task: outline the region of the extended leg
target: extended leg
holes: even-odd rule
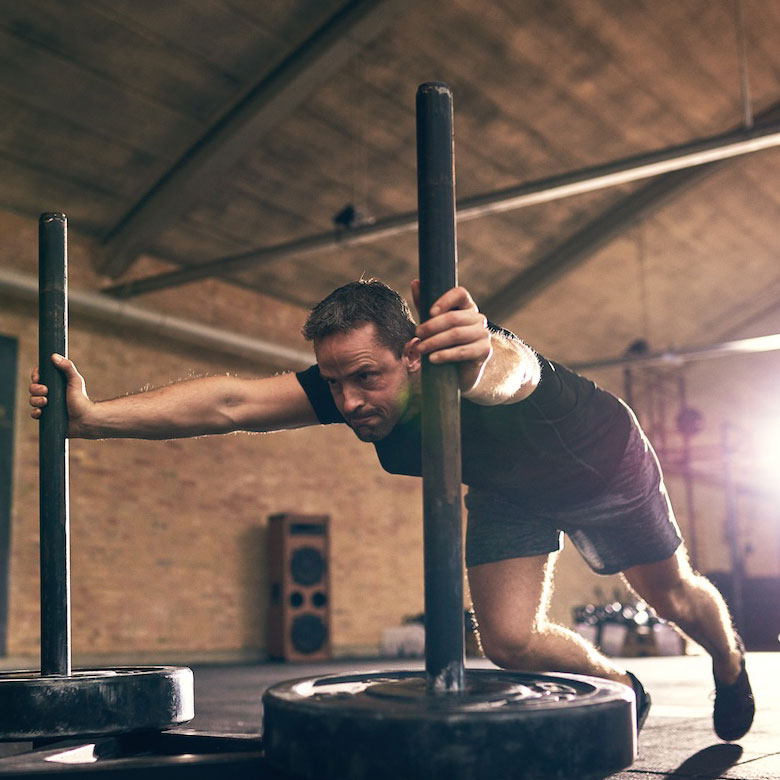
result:
[[[633,590],[663,618],[673,623],[700,645],[712,656],[715,675],[718,679],[728,683],[733,682],[738,676],[741,666],[741,653],[728,609],[722,596],[709,580],[693,571],[683,546],[672,557],[660,562],[637,566],[626,570],[623,575]]]
[[[707,650],[712,657],[716,691],[713,718],[714,728],[719,737],[728,741],[740,739],[751,727],[755,711],[753,696],[745,666],[744,649],[734,629],[725,603],[721,595],[709,581],[692,570],[682,546],[673,557],[658,563],[634,567],[624,572],[625,579],[661,616],[674,623]]]

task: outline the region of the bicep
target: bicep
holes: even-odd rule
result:
[[[541,367],[536,353],[527,345],[518,339],[514,339],[508,346],[513,351],[516,376],[516,390],[502,403],[511,404],[526,399],[533,393],[538,386],[541,378]]]
[[[512,404],[525,399],[534,391],[539,382],[539,362],[533,350],[512,334],[506,336],[502,333],[491,330],[491,354],[484,366],[482,376],[472,391],[463,394],[467,399],[482,405],[493,405]]]
[[[263,432],[298,428],[318,424],[319,422],[308,398],[294,373],[284,373],[276,376],[251,380],[239,380],[227,402],[227,412],[233,421],[236,430]]]

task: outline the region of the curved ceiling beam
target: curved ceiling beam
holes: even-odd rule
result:
[[[123,273],[163,229],[182,214],[251,149],[265,133],[274,127],[344,66],[351,58],[389,26],[412,0],[350,0],[322,27],[257,85],[192,147],[179,160],[112,230],[103,240],[100,272],[115,277]]]
[[[168,314],[164,312],[126,303],[100,293],[70,288],[68,296],[68,309],[73,314],[93,318],[111,327],[126,328],[134,333],[149,335],[245,359],[253,362],[285,369],[299,369],[307,367],[316,361],[313,353],[265,340]],[[32,304],[38,302],[38,279],[11,270],[0,268],[0,294]]]
[[[606,216],[612,220],[612,238],[649,207],[656,206],[668,196],[677,192],[678,183],[692,182],[696,176],[703,176],[714,161],[722,161],[780,145],[780,123],[761,125],[542,179],[496,191],[460,199],[457,205],[457,221],[461,222],[657,176],[637,198],[630,196],[619,203],[620,218],[610,212],[594,221],[598,246],[591,243],[594,239],[576,234],[503,287],[501,293],[482,305],[492,319],[504,319],[538,290],[539,281],[526,275],[540,273],[543,278],[555,272],[550,281],[581,260],[583,251],[589,253],[603,244],[607,233]],[[359,245],[414,231],[417,227],[417,212],[413,211],[391,216],[367,225],[339,232],[330,231],[281,244],[247,251],[239,254],[104,288],[105,293],[119,297],[129,297],[190,282],[198,279],[250,269],[286,257],[298,257],[329,249]],[[766,120],[780,115],[780,105],[758,117]],[[550,255],[565,255],[566,261],[552,264]],[[581,246],[576,258],[571,252],[573,241]]]
[[[578,371],[586,371],[597,369],[621,367],[625,368],[659,366],[673,367],[708,359],[774,351],[780,350],[780,333],[731,341],[706,346],[676,349],[671,349],[664,352],[641,354],[632,354],[586,362],[569,364],[572,369]]]

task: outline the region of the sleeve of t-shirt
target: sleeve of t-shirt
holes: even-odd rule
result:
[[[316,364],[296,374],[296,377],[307,396],[313,408],[320,424],[345,423],[344,419],[338,410],[326,381],[321,377],[318,366]]]
[[[576,400],[570,386],[565,385],[560,374],[554,363],[537,354],[541,367],[540,380],[539,384],[529,398],[533,399],[533,404],[541,408],[547,408],[568,409]]]

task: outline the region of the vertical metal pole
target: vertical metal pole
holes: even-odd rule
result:
[[[431,365],[426,358],[422,368],[422,436],[426,650],[427,689],[434,693],[459,692],[464,688],[464,622],[461,503],[460,396],[457,367],[453,365]],[[420,316],[426,320],[431,306],[443,293],[457,284],[457,271],[452,93],[445,84],[425,83],[417,91],[417,129]]]
[[[629,407],[634,408],[633,385],[633,375],[630,367],[624,369],[624,390],[625,400]]]
[[[71,675],[70,627],[69,502],[67,414],[64,378],[51,362],[51,355],[56,352],[67,357],[67,220],[63,213],[44,213],[39,219],[39,363],[41,382],[48,387],[48,402],[41,415],[39,445],[41,609],[41,675]]]
[[[733,460],[734,452],[733,429],[727,421],[722,424],[722,445],[724,492],[726,515],[726,536],[729,548],[731,571],[731,596],[728,600],[735,626],[738,631],[744,631],[744,601],[743,596],[744,574],[744,566],[741,549],[737,508],[737,487],[733,472]]]
[[[698,570],[698,547],[693,474],[692,471],[691,440],[695,432],[692,426],[681,425],[678,421],[678,429],[682,438],[682,473],[685,490],[688,521],[687,534],[687,546],[692,566]],[[680,414],[690,411],[687,402],[687,392],[685,376],[681,373],[678,377],[678,388],[680,408]]]

